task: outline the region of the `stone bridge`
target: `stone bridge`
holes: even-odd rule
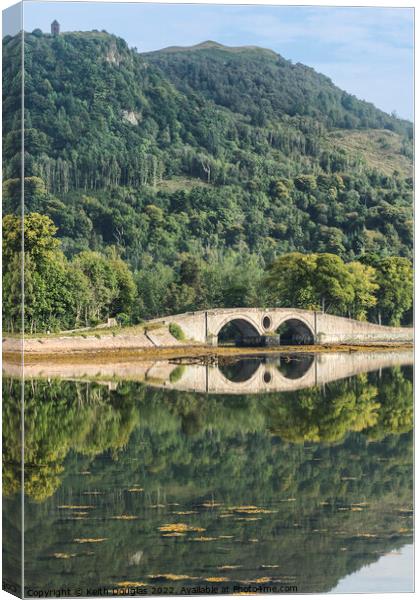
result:
[[[387,327],[314,311],[286,308],[223,308],[162,317],[144,323],[144,330],[127,328],[112,334],[102,327],[96,335],[71,335],[64,332],[58,336],[27,337],[24,341],[24,352],[30,354],[56,354],[75,352],[135,350],[195,344],[215,346],[222,342],[229,325],[235,326],[235,339],[239,338],[242,346],[258,345],[258,336],[270,336],[280,330],[280,343],[284,345],[315,344],[350,344],[413,343],[413,328]],[[18,338],[7,337],[3,339],[3,354],[18,354],[22,353],[22,340]],[[171,323],[179,324],[185,336],[185,341],[179,341],[168,330]]]
[[[354,344],[390,342],[413,342],[413,328],[388,327],[368,322],[364,322],[315,311],[287,308],[223,308],[212,310],[191,312],[167,317],[163,319],[164,324],[176,323],[180,326],[188,340],[204,344],[217,345],[219,336],[223,329],[229,324],[233,323],[243,338],[274,334],[283,324],[288,326],[289,343],[324,344]],[[153,321],[162,323],[162,318]]]

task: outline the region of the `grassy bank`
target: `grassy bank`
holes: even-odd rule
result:
[[[142,334],[148,331],[156,330],[162,327],[164,323],[156,322],[137,324],[139,325],[119,326],[110,327],[104,326],[99,326],[72,330],[47,333],[43,332],[39,333],[25,333],[25,339],[54,339],[62,337],[83,337],[81,338],[109,335],[117,336],[122,334],[127,335],[131,335]],[[3,338],[21,339],[22,333],[3,332]]]

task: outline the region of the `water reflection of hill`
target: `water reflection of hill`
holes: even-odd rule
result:
[[[26,382],[27,449],[26,510],[27,577],[33,586],[59,586],[65,581],[95,585],[114,585],[120,581],[151,583],[150,576],[161,572],[189,576],[185,581],[168,582],[172,585],[191,585],[209,578],[227,578],[230,586],[234,581],[259,580],[296,582],[300,591],[328,591],[344,576],[411,540],[412,452],[412,381],[410,368],[395,368],[296,392],[265,395],[213,396],[153,388],[128,382],[113,387],[76,382],[36,381]],[[6,513],[11,515],[18,504],[13,466],[18,462],[18,449],[12,445],[18,421],[20,392],[17,382],[4,381],[9,393],[5,398]],[[159,531],[160,527],[178,523],[191,527],[192,531]],[[103,542],[80,544],[72,540],[104,538]],[[136,516],[135,521],[113,517]]]

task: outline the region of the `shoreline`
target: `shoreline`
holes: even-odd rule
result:
[[[207,394],[250,394],[297,390],[320,385],[359,374],[396,366],[410,365],[414,362],[412,348],[376,347],[355,349],[351,347],[324,348],[315,353],[313,347],[307,346],[304,353],[299,354],[295,346],[288,346],[280,354],[273,349],[260,353],[258,349],[220,348],[221,352],[215,354],[210,347],[204,348],[197,347],[195,356],[190,352],[176,352],[173,348],[162,357],[162,352],[156,356],[146,356],[142,353],[113,356],[96,353],[94,359],[87,359],[79,355],[77,360],[70,356],[60,356],[60,360],[43,360],[25,361],[24,373],[20,362],[3,362],[3,376],[29,381],[37,379],[91,382],[107,385],[111,391],[121,382],[130,381],[154,387]],[[229,377],[229,366],[238,365],[241,372],[243,361],[251,361],[251,370],[245,368],[246,377],[237,379]],[[294,362],[302,367],[294,376],[290,375],[287,365]],[[209,351],[203,355],[203,350]]]
[[[2,341],[3,356],[8,360],[20,361],[23,353],[26,363],[67,360],[88,362],[120,360],[126,357],[140,360],[179,359],[193,359],[199,357],[206,361],[211,356],[215,361],[225,356],[266,355],[302,352],[309,353],[372,351],[393,348],[411,348],[413,343],[413,329],[381,326],[370,323],[298,309],[282,309],[234,308],[181,314],[149,321],[138,325],[123,327],[110,327],[103,325],[90,329],[66,331],[44,335],[25,335],[23,339],[5,334]],[[270,319],[270,331],[276,331],[281,323],[289,320],[299,322],[308,334],[308,345],[265,345],[263,319]],[[229,321],[247,322],[254,333],[250,338],[261,337],[261,345],[249,347],[235,346],[232,342],[225,346],[217,345],[219,332]],[[279,344],[281,339],[271,340]]]
[[[413,343],[390,343],[384,342],[373,344],[321,344],[309,345],[248,348],[224,346],[190,345],[164,346],[149,348],[107,348],[103,350],[98,349],[64,350],[59,353],[44,351],[30,352],[24,351],[24,364],[71,362],[78,363],[98,363],[119,361],[123,359],[128,361],[147,360],[200,361],[204,363],[232,358],[285,354],[307,353],[312,354],[329,353],[380,352],[386,350],[414,350]],[[22,364],[22,352],[11,351],[2,351],[3,362]]]

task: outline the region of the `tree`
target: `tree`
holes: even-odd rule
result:
[[[66,285],[72,291],[73,301],[71,307],[72,320],[71,326],[77,327],[88,324],[86,317],[86,307],[90,306],[93,300],[92,295],[92,290],[89,279],[76,264],[71,263],[68,267],[66,275]]]
[[[138,313],[135,309],[136,318],[151,318],[166,313],[166,303],[168,288],[174,282],[175,274],[173,270],[167,265],[165,265],[160,262],[153,262],[150,256],[145,256],[143,266],[136,275],[136,279],[138,294]]]
[[[21,328],[20,308],[24,299],[24,315],[25,329],[31,332],[60,328],[72,303],[67,286],[66,272],[67,262],[59,247],[60,243],[54,236],[57,230],[49,217],[34,213],[30,213],[22,220],[19,216],[9,215],[3,217],[4,295],[8,298],[4,306],[5,323],[12,330]],[[19,276],[22,272],[23,267],[25,295],[23,299]],[[22,232],[23,236],[24,252],[22,252]]]
[[[87,325],[90,322],[95,324],[108,317],[110,313],[112,305],[118,298],[118,287],[117,278],[113,269],[109,261],[98,252],[88,251],[84,251],[75,257],[74,264],[88,279],[90,289],[89,302],[85,307],[85,313],[84,317]]]
[[[332,254],[317,254],[316,269],[314,282],[314,286],[323,311],[344,312],[349,305],[353,302],[355,294],[353,283],[349,277],[348,271],[347,267],[341,258]]]
[[[185,254],[181,256],[182,260],[180,266],[180,280],[182,284],[190,285],[196,287],[199,282],[200,274],[200,261],[193,255]]]
[[[54,237],[57,229],[49,217],[34,213],[28,213],[22,222],[21,218],[13,215],[7,215],[3,220],[3,254],[4,258],[3,271],[3,288],[5,299],[3,306],[4,323],[8,331],[20,330],[22,322],[22,265],[24,276],[24,314],[25,330],[34,333],[44,331],[56,331],[76,327],[82,323],[86,325],[95,324],[110,315],[116,316],[120,313],[132,314],[134,301],[136,296],[136,287],[133,276],[128,266],[118,255],[115,250],[110,249],[107,257],[93,251],[86,251],[79,253],[71,263],[67,260],[60,247],[60,241]],[[25,251],[21,251],[22,231]]]
[[[354,300],[355,293],[352,281],[345,263],[339,257],[332,254],[313,254],[291,253],[282,256],[276,259],[268,271],[265,281],[271,301],[277,306],[287,306],[340,313],[344,312]]]
[[[23,243],[25,254],[30,255],[39,267],[50,258],[59,247],[60,241],[54,237],[57,231],[57,228],[49,217],[35,212],[25,216],[23,223],[21,217],[12,214],[6,215],[3,219],[3,258],[6,262],[18,253],[22,252],[22,230],[23,232]]]
[[[110,315],[115,316],[121,313],[125,313],[131,315],[133,311],[133,306],[137,293],[137,289],[132,272],[131,272],[129,267],[118,255],[117,249],[115,247],[111,247],[107,253],[109,257],[109,265],[116,280],[117,291],[117,295],[112,302],[110,306]]]
[[[379,321],[395,326],[400,325],[402,318],[406,312],[411,310],[413,305],[413,268],[410,260],[406,258],[401,257],[392,256],[380,260],[376,265],[376,278],[378,285],[377,297],[378,299],[376,307]]]
[[[316,255],[312,254],[290,253],[277,258],[268,270],[264,283],[269,295],[269,302],[275,306],[291,306],[299,308],[319,309],[319,304],[313,284],[316,267]]]
[[[2,302],[3,318],[3,328],[7,331],[12,332],[21,330],[23,305],[22,300],[22,257],[21,253],[16,253],[9,257],[7,263],[3,258],[3,276],[2,280],[3,298]]]
[[[354,291],[354,298],[352,302],[349,306],[349,316],[359,320],[366,320],[369,309],[375,306],[377,302],[377,298],[375,294],[379,287],[375,280],[375,268],[365,265],[357,261],[353,261],[347,265],[349,275]]]

